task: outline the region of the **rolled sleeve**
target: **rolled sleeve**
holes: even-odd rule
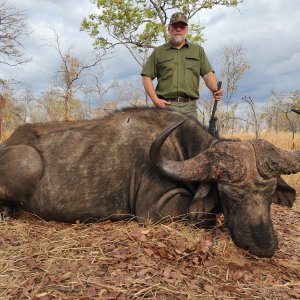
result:
[[[214,72],[214,71],[207,57],[203,48],[201,46],[200,51],[200,63],[201,67],[200,72],[201,78],[210,72]]]

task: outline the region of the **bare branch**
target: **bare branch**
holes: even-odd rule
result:
[[[59,85],[62,90],[62,95],[64,106],[64,116],[65,120],[73,119],[71,115],[71,108],[72,100],[74,103],[74,98],[75,94],[81,90],[84,85],[82,80],[85,75],[84,73],[85,71],[95,67],[101,62],[109,58],[107,52],[99,53],[94,53],[89,63],[85,63],[84,60],[77,57],[73,55],[71,51],[72,47],[68,47],[66,51],[63,49],[58,35],[55,29],[50,29],[53,31],[54,37],[50,42],[49,46],[54,48],[57,52],[59,56],[61,61],[61,65],[59,70],[56,75],[56,79]]]
[[[3,64],[11,66],[15,66],[29,61],[30,60],[24,57],[23,44],[23,40],[29,37],[30,33],[27,26],[26,20],[26,16],[24,12],[19,10],[13,5],[8,5],[3,1],[0,5],[0,14],[1,18],[0,29],[0,64]]]

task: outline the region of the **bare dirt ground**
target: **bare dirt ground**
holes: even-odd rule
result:
[[[158,224],[154,224],[143,227],[133,221],[112,223],[108,221],[91,224],[65,224],[53,222],[46,222],[24,212],[17,214],[12,222],[0,224],[0,299],[39,299],[43,300],[54,299],[206,299],[300,299],[300,189],[298,189],[298,198],[292,210],[274,205],[272,209],[272,217],[279,236],[279,248],[272,259],[259,259],[234,246],[227,230],[221,224],[213,230],[205,230],[186,225],[182,222]]]

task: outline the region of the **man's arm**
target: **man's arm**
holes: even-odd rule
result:
[[[212,92],[213,96],[216,101],[220,101],[223,95],[223,91],[222,89],[218,90],[217,84],[217,80],[215,74],[212,72],[210,72],[203,76],[203,80],[204,79],[206,85],[211,92]]]
[[[144,88],[147,94],[150,98],[156,107],[163,108],[164,108],[171,103],[167,101],[159,98],[156,93],[154,87],[153,82],[151,78],[145,75],[143,75],[143,82]]]

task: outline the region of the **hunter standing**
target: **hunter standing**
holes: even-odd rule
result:
[[[188,19],[183,13],[178,12],[171,15],[168,31],[170,35],[170,42],[155,48],[142,70],[143,84],[146,92],[156,107],[163,108],[167,107],[195,117],[198,117],[196,101],[199,97],[199,89],[200,75],[204,80],[206,85],[212,93],[215,100],[220,101],[223,94],[222,89],[218,90],[217,85],[217,80],[211,65],[205,53],[203,48],[199,45],[191,43],[186,40],[186,36],[188,32]],[[153,80],[157,77],[157,85],[154,90]]]

